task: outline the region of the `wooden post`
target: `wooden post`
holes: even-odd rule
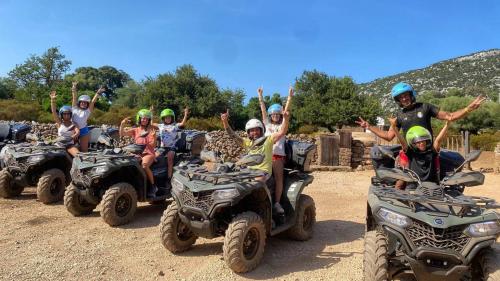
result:
[[[324,135],[320,135],[319,142],[319,149],[318,154],[319,160],[318,158],[319,165],[334,166],[338,165],[338,158],[339,150],[338,139],[333,135],[322,134]]]

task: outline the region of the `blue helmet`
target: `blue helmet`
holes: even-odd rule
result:
[[[72,116],[72,109],[69,105],[66,105],[62,106],[59,110],[59,115],[62,120],[63,118],[63,113],[70,113],[71,118]]]
[[[268,115],[275,114],[281,114],[284,112],[282,112],[283,110],[281,105],[279,104],[272,104],[268,109]]]
[[[394,100],[401,106],[398,99],[396,98],[400,95],[406,92],[411,92],[412,102],[415,102],[417,94],[413,87],[409,84],[404,82],[400,82],[393,86],[393,87],[391,91],[391,95]]]

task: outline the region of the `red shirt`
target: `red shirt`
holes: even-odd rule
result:
[[[136,127],[138,128],[133,128],[132,133],[134,140],[135,144],[141,145],[145,144],[146,146],[142,155],[142,156],[149,155],[155,155],[154,147],[155,139],[155,134],[153,134],[150,130],[148,135],[144,137],[140,136],[143,131],[145,131],[140,127]]]

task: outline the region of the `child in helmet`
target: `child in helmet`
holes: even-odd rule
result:
[[[439,181],[439,159],[438,157],[441,143],[444,138],[449,127],[450,121],[446,121],[445,125],[433,142],[431,133],[425,128],[421,126],[412,126],[406,133],[406,139],[400,134],[397,128],[397,123],[396,118],[390,118],[391,128],[395,133],[400,143],[401,143],[404,154],[400,154],[400,161],[399,163],[401,167],[408,168],[417,173],[421,181],[430,181],[438,183]],[[401,180],[396,183],[396,188],[400,189],[404,189],[404,184]]]
[[[76,123],[80,130],[80,148],[82,152],[87,152],[90,137],[89,130],[87,126],[87,122],[90,115],[94,108],[96,102],[102,93],[103,93],[107,90],[104,86],[99,88],[96,93],[92,99],[87,95],[82,95],[77,99],[77,82],[72,82],[72,110],[73,114],[72,120]]]
[[[155,184],[152,171],[150,167],[154,163],[155,157],[156,136],[156,132],[151,123],[152,121],[152,114],[150,110],[142,109],[136,115],[136,120],[137,127],[133,128],[125,128],[125,124],[130,123],[130,118],[126,118],[121,121],[119,132],[121,137],[126,136],[131,136],[134,140],[135,144],[144,145],[146,146],[141,156],[142,162],[142,166],[152,187],[148,193],[148,197],[154,197],[158,189]]]
[[[51,111],[58,130],[58,137],[64,138],[68,142],[65,142],[67,152],[74,157],[79,151],[75,144],[75,143],[78,138],[80,131],[78,127],[72,120],[72,111],[70,106],[66,105],[62,106],[59,111],[59,115],[57,114],[56,107],[56,91],[50,91]]]
[[[159,130],[161,142],[161,147],[167,150],[167,168],[168,182],[171,178],[173,173],[173,167],[175,155],[177,137],[179,129],[183,128],[186,124],[189,112],[188,108],[184,108],[184,116],[182,122],[178,123],[175,122],[175,114],[173,110],[167,108],[162,110],[160,114],[160,118],[163,123],[159,124],[153,122],[153,127],[158,130]]]
[[[284,177],[283,172],[286,158],[285,149],[285,136],[283,136],[275,142],[273,146],[272,169],[276,184],[275,185],[275,202],[274,207],[279,214],[285,212],[280,204],[280,199],[282,194]],[[260,86],[258,89],[258,94],[262,117],[263,122],[265,126],[265,135],[268,136],[273,134],[279,131],[283,125],[283,107],[279,104],[272,104],[267,111],[263,99],[263,90]],[[289,109],[293,95],[293,88],[289,87],[289,93],[285,107],[285,112],[289,112]]]
[[[289,112],[285,111],[283,114],[283,122],[279,131],[267,136],[265,136],[265,128],[261,121],[257,119],[251,119],[246,123],[245,130],[247,134],[247,138],[242,138],[235,134],[228,122],[229,116],[229,110],[225,113],[221,114],[221,119],[224,127],[227,133],[238,142],[239,145],[245,147],[249,155],[254,154],[260,154],[264,155],[264,159],[262,163],[248,168],[264,172],[264,175],[255,179],[265,183],[270,177],[272,173],[272,165],[273,145],[281,138],[286,135],[288,129],[289,119]],[[265,141],[260,145],[256,145],[256,141],[262,138],[262,137],[266,137]]]

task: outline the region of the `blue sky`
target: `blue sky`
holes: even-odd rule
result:
[[[4,76],[17,64],[21,63],[31,54],[40,54],[49,47],[59,46],[62,53],[73,62],[72,67],[111,65],[127,72],[136,80],[175,70],[177,66],[188,63],[193,65],[199,72],[215,79],[221,88],[243,89],[248,97],[256,95],[257,86],[263,85],[266,94],[277,92],[285,94],[289,85],[305,70],[316,69],[335,76],[350,76],[359,83],[412,69],[420,68],[441,60],[478,51],[500,47],[500,1],[493,0],[475,1],[391,1],[387,0],[359,1],[240,1],[236,0],[170,1],[26,1],[0,0],[0,76]]]

